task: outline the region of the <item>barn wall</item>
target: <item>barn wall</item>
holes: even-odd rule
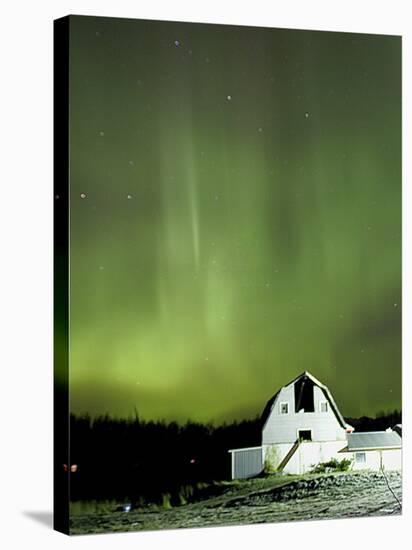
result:
[[[232,469],[232,479],[244,479],[252,477],[261,473],[263,469],[263,451],[261,446],[257,448],[241,449],[231,451]]]
[[[340,425],[329,403],[328,412],[320,412],[320,402],[327,400],[321,389],[314,385],[314,398],[315,412],[303,412],[295,413],[294,385],[292,384],[281,389],[265,425],[262,434],[262,444],[266,445],[282,443],[293,443],[297,438],[297,429],[312,429],[312,441],[346,441],[346,436],[345,431]],[[280,414],[280,407],[282,402],[289,402],[289,414]]]
[[[340,461],[347,456],[339,452],[345,444],[340,441],[329,441],[327,442],[302,442],[294,454],[284,468],[283,472],[289,474],[302,474],[310,471],[318,464],[322,462],[326,462],[334,458]],[[275,471],[283,459],[291,448],[292,444],[275,444],[271,445],[263,446],[264,452],[264,460],[265,466]]]
[[[269,471],[276,471],[284,458],[292,447],[293,443],[279,443],[281,444],[263,445],[263,460],[265,467]]]
[[[380,469],[381,465],[381,452],[382,454],[382,464],[385,470],[401,470],[402,462],[401,449],[390,449],[392,450],[372,451],[365,451],[366,459],[366,463],[359,463],[355,461],[355,453],[344,453],[347,457],[352,459],[353,463],[353,470],[372,470],[376,471]]]
[[[383,463],[385,470],[402,470],[402,452],[400,448],[396,450],[391,450],[383,451]]]

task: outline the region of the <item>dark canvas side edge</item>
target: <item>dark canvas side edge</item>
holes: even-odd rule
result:
[[[69,36],[70,20],[68,16],[54,21],[54,58],[53,62],[54,74],[54,167],[53,171],[54,185],[54,303],[54,391],[53,400],[54,404],[53,427],[54,436],[53,523],[54,529],[69,535],[70,472],[68,472],[70,463],[69,438],[69,273]]]

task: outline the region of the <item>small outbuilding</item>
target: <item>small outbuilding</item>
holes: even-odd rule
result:
[[[344,457],[352,460],[352,468],[355,470],[362,470],[366,469],[375,470],[397,470],[401,469],[402,455],[401,457],[402,440],[399,434],[393,430],[389,429],[384,432],[366,432],[352,433],[347,435],[347,446],[340,451]]]

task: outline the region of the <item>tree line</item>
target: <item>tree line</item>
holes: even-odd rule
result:
[[[257,446],[261,443],[261,422],[259,418],[223,424],[218,426],[187,421],[184,425],[174,422],[141,420],[136,413],[135,418],[122,419],[105,416],[96,417],[71,415],[70,420],[70,501],[112,499],[137,501],[143,498],[145,502],[157,502],[163,493],[177,494],[182,486],[194,486],[198,483],[230,479],[230,458],[229,449]],[[394,411],[386,414],[382,413],[373,418],[346,419],[358,431],[382,430],[401,422],[401,411]]]

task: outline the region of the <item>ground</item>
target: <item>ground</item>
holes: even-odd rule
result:
[[[149,530],[231,525],[322,519],[375,516],[399,514],[402,491],[400,472],[386,472],[386,478],[381,473],[371,472],[346,472],[318,475],[292,476],[271,476],[221,485],[214,496],[188,504],[168,509],[157,507],[148,507],[127,512],[93,513],[74,515],[71,520],[71,534],[79,534],[124,531]]]

